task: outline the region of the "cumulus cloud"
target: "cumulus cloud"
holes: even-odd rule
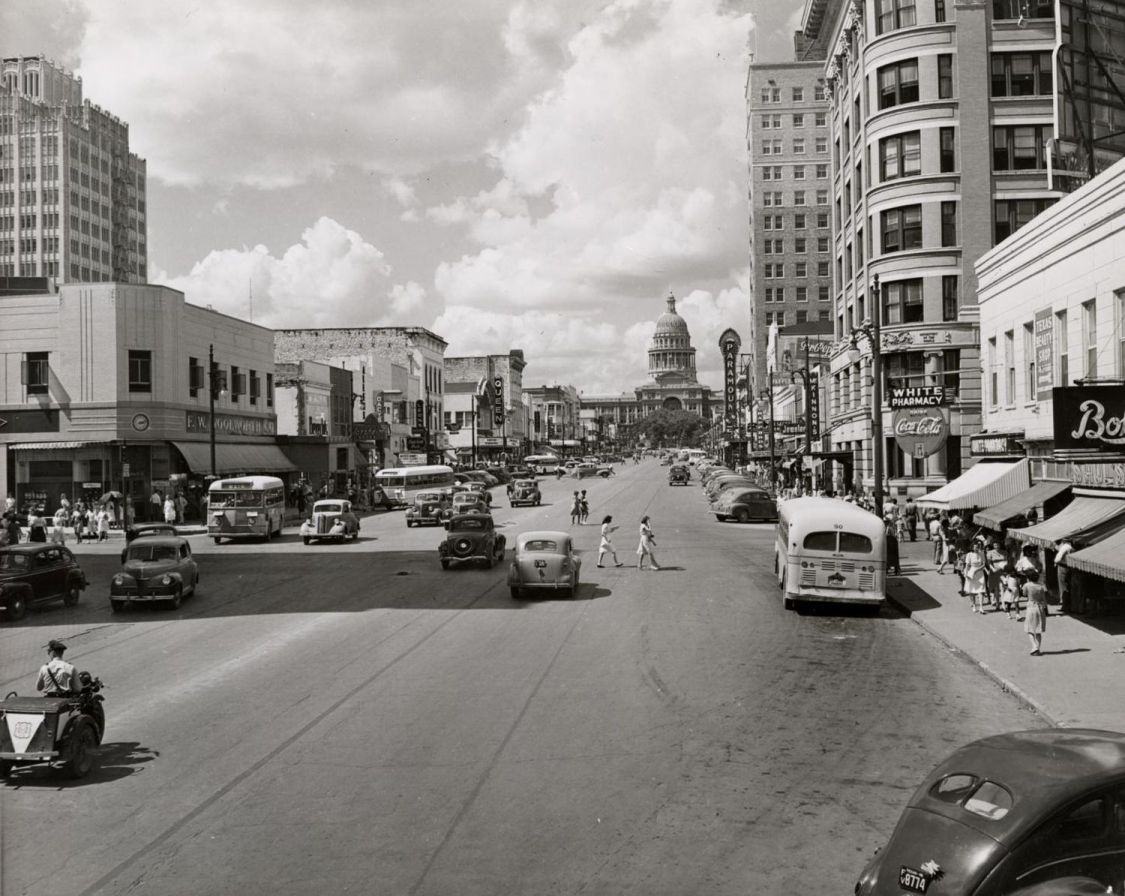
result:
[[[250,248],[215,250],[194,266],[188,275],[163,279],[166,284],[184,292],[189,302],[244,317],[249,308],[248,295],[253,292],[254,321],[273,327],[372,325],[391,325],[417,322],[417,315],[425,313],[426,290],[414,281],[392,285],[389,280],[392,270],[381,251],[352,230],[325,216],[304,231],[300,241],[276,256],[263,244]]]
[[[397,177],[387,177],[382,180],[382,186],[385,192],[396,200],[403,208],[408,208],[416,204],[417,199],[414,187],[401,178]]]

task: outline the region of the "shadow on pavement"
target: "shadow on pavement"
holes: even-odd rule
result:
[[[1104,633],[1113,636],[1125,634],[1125,616],[1097,616],[1072,614],[1072,618]]]
[[[1071,648],[1073,649],[1055,650],[1041,650],[1039,654],[1043,656],[1052,655],[1061,655],[1079,653],[1087,653],[1091,652],[1091,648]]]
[[[62,769],[43,764],[14,767],[7,780],[7,787],[65,789],[114,782],[135,773],[140,767],[158,758],[159,752],[142,746],[137,742],[108,742],[101,745],[96,751],[97,761],[87,776],[80,779],[70,779]]]
[[[937,609],[942,604],[934,599],[915,582],[899,577],[891,577],[896,580],[888,584],[888,598],[897,603],[904,614],[908,617],[915,612]]]

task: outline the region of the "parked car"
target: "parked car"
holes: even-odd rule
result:
[[[491,467],[485,472],[496,480],[496,484],[501,485],[505,485],[509,483],[512,478],[509,472],[503,467]]]
[[[440,525],[448,517],[452,502],[450,495],[441,491],[419,492],[415,497],[412,505],[405,512],[406,527],[411,527],[425,525]]]
[[[539,505],[541,501],[541,493],[537,482],[532,479],[519,479],[513,481],[509,499],[511,506],[524,505]]]
[[[178,534],[175,525],[163,522],[146,523],[134,524],[127,527],[125,533],[126,543],[132,542],[135,538],[143,536],[154,535],[174,536]]]
[[[468,490],[452,495],[452,502],[443,513],[443,523],[453,516],[469,513],[489,513],[489,508],[480,491],[472,491]]]
[[[736,475],[728,477],[721,477],[708,484],[705,489],[705,493],[709,501],[714,502],[721,493],[731,488],[746,488],[753,487],[757,485],[754,481],[746,477]]]
[[[353,509],[350,501],[337,499],[315,501],[310,519],[303,524],[300,533],[304,544],[309,545],[312,541],[333,540],[343,541],[347,538],[358,539],[360,521]]]
[[[690,471],[685,467],[681,465],[675,465],[670,468],[668,480],[669,485],[687,485],[690,480]]]
[[[486,506],[491,507],[492,496],[489,490],[489,487],[482,483],[478,482],[470,482],[465,484],[468,492],[478,495],[480,499],[485,502]]]
[[[565,597],[574,597],[579,587],[581,560],[575,553],[570,534],[558,531],[533,531],[520,534],[517,539],[514,555],[509,568],[508,579],[511,596],[519,600],[525,591],[545,591],[562,592]]]
[[[447,569],[452,565],[459,565],[467,563],[479,563],[489,568],[503,559],[506,547],[505,535],[496,532],[492,516],[486,513],[473,513],[454,516],[447,523],[448,534],[439,546],[439,556],[442,568]]]
[[[1125,734],[1087,729],[1049,728],[995,735],[963,746],[928,774],[910,799],[887,843],[868,863],[854,888],[857,896],[922,893],[968,896],[1020,896],[1120,892],[1125,862]]]
[[[534,479],[536,475],[535,471],[526,466],[512,466],[507,469],[512,482],[522,479]]]
[[[0,612],[12,620],[22,619],[28,608],[61,599],[66,607],[78,604],[82,591],[87,587],[87,579],[73,554],[63,546],[46,543],[24,543],[0,549]]]
[[[740,524],[752,520],[777,521],[777,508],[775,499],[767,492],[759,488],[739,488],[735,487],[722,492],[711,508],[718,521],[734,520]]]
[[[571,472],[574,477],[580,479],[599,475],[599,468],[596,463],[586,462],[582,462],[573,467]]]
[[[487,488],[492,488],[499,484],[499,480],[488,471],[482,470],[465,471],[470,481],[474,481],[482,483]]]
[[[196,592],[199,579],[198,567],[192,556],[190,545],[186,539],[178,536],[148,536],[136,540],[127,547],[123,570],[113,576],[110,585],[110,600],[113,611],[118,612],[135,602],[165,602],[173,609],[179,608],[183,598]]]

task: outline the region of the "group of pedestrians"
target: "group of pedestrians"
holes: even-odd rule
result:
[[[646,515],[641,518],[639,529],[639,543],[636,551],[638,559],[637,569],[646,569],[645,562],[646,556],[650,562],[652,569],[657,570],[663,569],[657,562],[654,551],[656,544],[649,517]],[[604,568],[603,562],[607,555],[612,556],[615,566],[620,567],[624,565],[618,558],[612,542],[612,534],[620,527],[612,526],[613,517],[608,515],[603,518],[597,565],[598,568]]]

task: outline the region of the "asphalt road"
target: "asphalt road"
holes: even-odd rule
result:
[[[399,512],[365,519],[358,544],[304,547],[293,532],[274,544],[215,545],[193,537],[202,576],[200,593],[174,612],[149,607],[114,616],[107,595],[122,543],[83,548],[80,558],[93,584],[73,611],[58,605],[0,625],[0,690],[30,693],[47,638],[67,639],[72,661],[107,681],[108,728],[99,769],[78,783],[42,769],[22,769],[0,788],[0,894],[459,894],[712,894],[849,892],[867,857],[884,841],[918,778],[958,744],[987,734],[1044,724],[980,674],[889,609],[877,618],[785,612],[772,579],[772,524],[719,524],[708,514],[699,486],[669,488],[665,469],[650,461],[607,480],[584,480],[591,503],[591,523],[573,530],[585,557],[578,599],[514,602],[506,589],[505,569],[441,571],[436,554],[441,529],[407,529]],[[596,567],[597,521],[613,513],[620,559],[634,565],[638,518],[651,514],[662,572]],[[499,488],[495,518],[509,536],[530,528],[569,528],[568,495],[575,482],[551,480],[542,507],[509,509]]]

